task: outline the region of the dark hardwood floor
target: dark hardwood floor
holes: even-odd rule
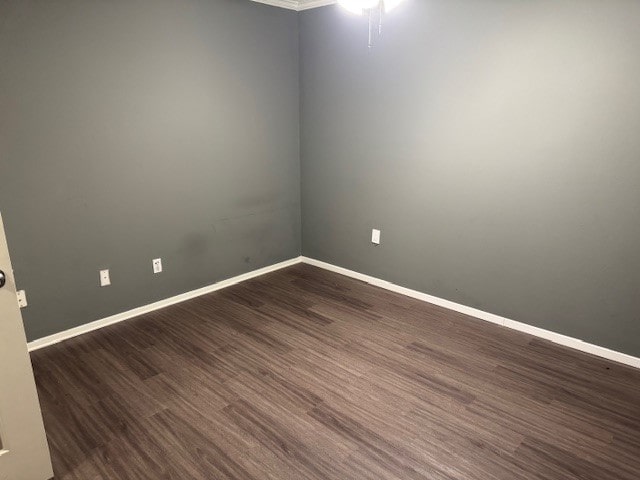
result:
[[[629,480],[640,479],[640,371],[593,357],[302,264],[32,353],[32,357],[57,479],[257,479],[429,479],[486,480],[490,479]]]

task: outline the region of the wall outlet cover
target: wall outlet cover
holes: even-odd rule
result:
[[[162,263],[162,259],[158,258],[159,259],[154,259],[152,262],[153,266],[153,270],[154,274],[157,274],[162,272],[163,270]]]
[[[25,290],[21,290],[17,292],[17,297],[18,303],[20,308],[24,308],[28,306],[28,304]]]
[[[371,239],[372,243],[376,245],[380,245],[381,241],[381,231],[377,229],[373,229],[372,232],[372,237]]]
[[[109,270],[105,270],[101,270],[100,273],[100,286],[103,287],[111,285],[110,274]]]

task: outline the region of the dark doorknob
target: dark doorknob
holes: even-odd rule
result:
[[[4,287],[6,283],[6,277],[4,272],[0,270],[0,288]]]

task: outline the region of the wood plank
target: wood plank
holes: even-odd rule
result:
[[[294,479],[567,480],[636,480],[640,471],[640,371],[585,354],[307,265],[298,265],[34,352],[32,358],[57,480],[164,479]]]

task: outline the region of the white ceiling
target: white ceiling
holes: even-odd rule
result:
[[[293,10],[300,11],[323,6],[328,5],[335,4],[337,0],[252,0],[252,1],[269,5]]]

